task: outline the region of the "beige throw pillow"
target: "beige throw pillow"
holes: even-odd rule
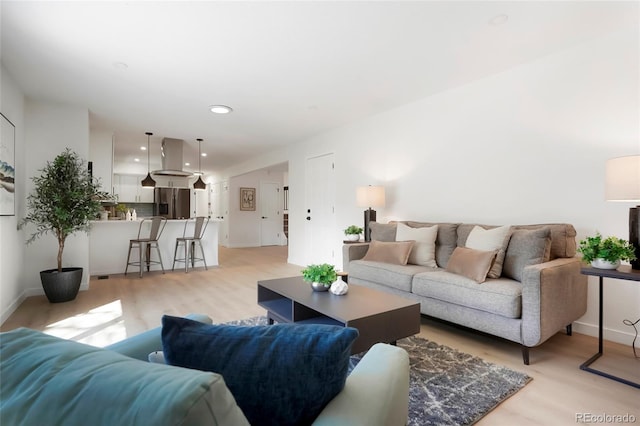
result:
[[[486,251],[492,251],[496,250],[497,252],[494,262],[487,275],[490,278],[499,278],[502,272],[503,264],[506,251],[512,231],[511,226],[507,225],[490,229],[485,229],[479,226],[475,226],[469,234],[465,243],[465,247],[477,250]]]
[[[435,268],[437,267],[435,259],[435,243],[438,229],[437,225],[428,227],[412,228],[402,223],[398,223],[396,233],[396,241],[416,241],[409,255],[407,263]]]
[[[497,251],[484,251],[472,249],[464,247],[457,247],[452,254],[445,269],[449,272],[467,277],[479,283],[485,282],[489,270],[496,256]]]
[[[362,259],[365,261],[374,261],[402,265],[406,265],[409,255],[414,244],[414,241],[396,242],[384,242],[372,240],[369,245],[368,251]]]

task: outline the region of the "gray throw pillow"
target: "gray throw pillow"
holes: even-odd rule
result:
[[[376,222],[370,222],[369,226],[371,230],[371,239],[373,240],[387,242],[394,242],[396,239],[396,233],[397,223],[392,223],[384,224]]]
[[[513,231],[506,252],[502,273],[503,276],[514,279],[518,281],[522,281],[523,270],[527,266],[542,263],[549,260],[551,243],[550,228],[542,228],[541,229],[531,230],[517,229]]]

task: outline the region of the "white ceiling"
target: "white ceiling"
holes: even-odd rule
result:
[[[213,1],[108,1],[37,2],[1,0],[1,62],[29,97],[89,107],[92,129],[114,131],[117,140],[116,153],[118,161],[130,161],[146,143],[145,131],[153,132],[152,145],[158,145],[163,136],[187,140],[185,158],[197,159],[197,138],[204,138],[202,170],[214,172],[243,160],[345,124],[505,70],[638,22],[638,2],[566,2],[354,1],[227,2]],[[207,110],[210,104],[226,104],[235,109],[231,115],[214,115]],[[504,13],[508,18],[503,25],[493,25],[490,20]]]

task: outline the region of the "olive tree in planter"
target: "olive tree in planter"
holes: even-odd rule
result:
[[[37,228],[27,241],[27,245],[46,233],[52,233],[58,241],[57,268],[39,272],[45,293],[50,302],[54,303],[70,301],[76,298],[81,283],[83,270],[81,267],[62,267],[62,259],[66,238],[77,231],[89,232],[90,221],[96,219],[102,209],[100,200],[110,198],[109,194],[101,191],[99,182],[93,179],[88,172],[85,162],[74,152],[67,148],[41,170],[41,174],[32,178],[35,186],[32,193],[27,197],[27,215],[20,223],[20,228],[30,222]]]

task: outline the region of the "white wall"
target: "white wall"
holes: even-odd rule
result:
[[[336,153],[336,234],[350,224],[362,224],[362,209],[355,205],[355,187],[368,184],[384,184],[387,192],[387,207],[378,211],[378,220],[401,219],[470,222],[486,224],[564,222],[574,224],[580,239],[598,230],[604,234],[628,238],[628,204],[604,202],[604,165],[607,158],[640,153],[639,58],[638,28],[618,32],[516,68],[328,132],[271,155],[251,160],[228,171],[234,173],[284,161],[289,161],[290,219],[289,262],[302,265],[310,262],[304,255],[304,163],[307,158],[327,152]],[[627,344],[632,342],[632,330],[621,323],[623,319],[637,320],[640,303],[640,287],[637,283],[613,280],[605,291],[605,338]],[[597,281],[589,278],[589,310],[574,328],[579,332],[597,336]],[[340,253],[341,238],[336,238],[336,253]]]
[[[89,109],[26,99],[25,107],[25,162],[24,167],[27,178],[26,193],[30,193],[34,187],[30,177],[37,175],[47,162],[52,160],[67,147],[74,151],[86,161],[89,155]],[[23,287],[27,296],[43,294],[38,271],[56,268],[58,244],[55,236],[48,234],[25,247],[25,258],[22,270]],[[77,233],[67,238],[63,255],[63,267],[84,267],[83,278],[81,288],[87,289],[89,279],[89,247],[87,233]],[[32,224],[25,227],[26,233],[30,235],[34,228]]]
[[[229,205],[228,226],[228,247],[257,247],[261,245],[261,217],[260,204],[261,200],[260,185],[261,182],[267,182],[278,183],[282,188],[283,182],[283,172],[273,172],[267,169],[262,169],[257,171],[252,172],[233,177],[229,179]],[[240,187],[256,188],[256,211],[240,211]]]
[[[108,131],[90,131],[90,143],[88,160],[92,161],[94,178],[99,179],[102,190],[109,193],[113,193],[113,154],[113,133]]]
[[[24,197],[19,196],[25,191],[25,173],[24,169],[25,159],[24,136],[24,96],[11,76],[4,67],[0,65],[0,111],[16,126],[15,139],[15,164],[16,174],[15,178],[16,210],[16,216],[0,216],[0,323],[4,322],[25,298],[24,290],[21,284],[21,277],[24,267],[24,253],[22,248],[24,244],[24,233],[16,229],[19,218],[24,214]]]

